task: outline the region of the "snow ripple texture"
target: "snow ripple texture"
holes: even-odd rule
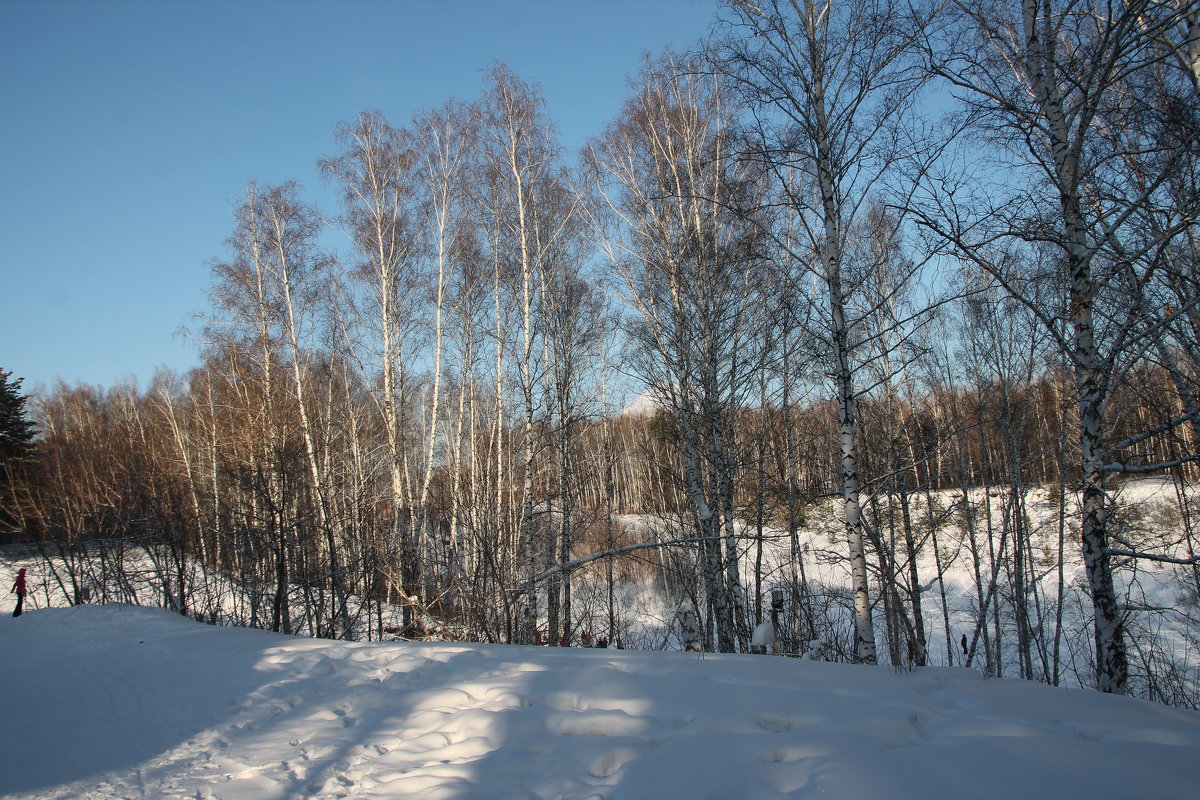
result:
[[[968,670],[933,668],[910,673],[761,656],[726,656],[476,645],[327,642],[241,629],[206,627],[161,611],[123,606],[81,606],[0,618],[0,681],[7,691],[0,726],[0,796],[16,798],[210,798],[224,800],[274,800],[278,798],[390,798],[519,800],[856,798],[1185,797],[1200,787],[1200,714],[1145,702],[1010,680],[985,681]]]

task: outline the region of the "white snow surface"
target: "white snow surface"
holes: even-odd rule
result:
[[[6,689],[0,724],[0,796],[22,798],[411,798],[720,800],[784,798],[1120,798],[1193,796],[1200,783],[1200,714],[1138,700],[1013,680],[985,680],[975,671],[937,666],[909,673],[780,657],[421,643],[342,643],[200,624],[165,611],[122,605],[37,609],[18,618],[0,617],[0,684]]]
[[[662,409],[662,404],[651,390],[637,395],[623,406],[619,416],[628,416],[641,417],[652,416]]]

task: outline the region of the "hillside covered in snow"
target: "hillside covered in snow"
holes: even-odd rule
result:
[[[882,668],[755,656],[421,643],[341,643],[199,624],[165,611],[121,605],[86,605],[0,618],[0,680],[7,690],[0,726],[0,796],[12,798],[214,798],[244,800],[308,797],[337,798],[507,799],[844,798],[1185,797],[1200,784],[1200,714],[1142,701],[1015,680],[985,680],[976,671],[939,667],[903,673]]]

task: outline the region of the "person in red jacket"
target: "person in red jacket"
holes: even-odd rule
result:
[[[13,586],[12,591],[17,594],[17,604],[13,616],[18,617],[22,614],[24,600],[27,592],[26,577],[26,568],[19,569],[17,578]]]

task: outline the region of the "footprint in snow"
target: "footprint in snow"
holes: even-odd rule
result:
[[[767,715],[758,717],[756,721],[759,727],[768,732],[775,733],[789,732],[794,728],[793,723],[791,719],[785,717]]]
[[[608,752],[597,758],[592,764],[589,770],[589,774],[597,778],[605,779],[610,777],[620,770],[627,763],[637,758],[640,754],[632,748],[622,747]]]
[[[326,657],[322,657],[306,671],[306,675],[333,675],[338,671],[338,667],[333,660]]]
[[[793,764],[804,759],[826,756],[831,752],[832,748],[810,745],[803,746],[799,745],[776,748],[766,752],[760,757],[761,762],[768,763]]]

